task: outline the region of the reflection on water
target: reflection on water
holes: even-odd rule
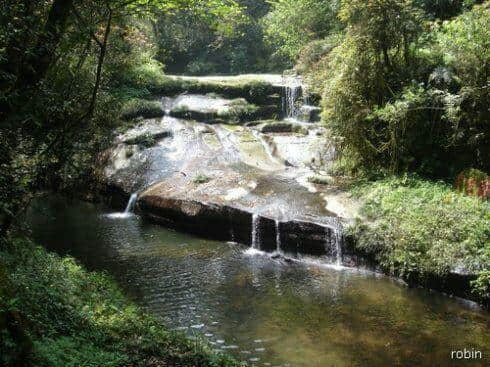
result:
[[[216,349],[225,351],[259,366],[335,367],[344,366],[441,366],[462,365],[450,359],[450,351],[466,348],[482,351],[484,360],[462,363],[466,365],[486,366],[490,352],[490,317],[488,313],[472,309],[440,294],[417,289],[409,289],[385,277],[349,269],[337,270],[312,263],[284,262],[234,244],[203,240],[147,223],[134,215],[124,219],[108,217],[106,208],[59,198],[50,198],[34,203],[27,218],[35,238],[49,249],[74,256],[91,269],[110,271],[136,301],[164,320],[170,327],[205,336]]]

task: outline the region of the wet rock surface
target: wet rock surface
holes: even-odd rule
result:
[[[145,120],[116,139],[117,143],[110,153],[104,171],[106,182],[113,192],[139,193],[139,210],[146,216],[165,225],[217,239],[252,244],[251,226],[254,214],[259,216],[257,233],[260,238],[260,248],[267,251],[282,251],[332,257],[337,255],[330,247],[331,228],[338,225],[335,214],[326,209],[326,203],[316,189],[307,179],[317,159],[322,153],[322,145],[311,144],[320,137],[312,129],[299,133],[295,132],[263,134],[261,126],[251,127],[216,124],[212,125],[166,116],[160,120]],[[151,146],[134,143],[147,135],[155,140]],[[280,149],[288,151],[297,158],[281,155]],[[276,145],[275,139],[280,139],[281,149]],[[278,240],[285,248],[278,249]],[[302,149],[302,154],[295,154]]]
[[[257,246],[264,250],[324,256],[338,262],[340,255],[339,245],[342,221],[337,214],[326,209],[327,204],[317,186],[307,180],[315,168],[331,160],[333,154],[324,148],[324,129],[318,125],[302,122],[295,117],[300,111],[297,105],[304,96],[297,78],[293,78],[291,88],[285,78],[275,75],[247,75],[238,77],[173,78],[175,86],[189,89],[175,96],[168,95],[160,99],[166,115],[160,119],[144,120],[116,139],[116,144],[107,155],[104,170],[104,177],[108,188],[118,196],[138,192],[139,211],[150,219],[172,227],[214,238]],[[207,94],[193,94],[199,86]],[[281,116],[290,116],[285,120],[275,120]],[[313,107],[301,110],[317,110]]]

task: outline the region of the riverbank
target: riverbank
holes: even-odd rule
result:
[[[87,271],[73,259],[53,254],[23,238],[17,238],[10,241],[0,253],[0,331],[0,364],[8,366],[106,366],[215,366],[230,367],[243,365],[221,354],[213,353],[205,343],[197,339],[193,340],[168,330],[162,323],[145,313],[126,298],[113,279],[106,274]]]
[[[489,230],[490,216],[490,202],[474,197],[465,196],[446,184],[409,176],[387,178],[377,181],[358,183],[350,190],[354,198],[363,201],[360,211],[363,220],[357,219],[356,223],[349,229],[349,233],[354,239],[356,249],[379,264],[385,273],[399,277],[411,284],[440,290],[472,299],[487,306],[490,298],[490,234]]]

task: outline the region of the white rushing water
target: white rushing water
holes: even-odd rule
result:
[[[131,195],[125,210],[124,212],[125,214],[129,214],[132,213],[133,210],[137,200],[138,196],[138,194],[136,193],[131,194]]]
[[[335,267],[342,267],[342,260],[343,254],[342,256],[343,236],[343,230],[341,222],[337,219],[330,227],[326,227],[328,239],[327,237],[326,241],[326,245],[330,247],[326,249],[327,253],[332,252],[333,249],[335,249],[334,253],[335,255]]]
[[[301,94],[302,90],[302,85],[300,77],[288,77],[285,81],[285,95],[283,103],[283,107],[284,113],[287,118],[295,118],[298,116],[299,110],[296,105],[297,100]]]
[[[276,252],[280,254],[282,253],[281,244],[280,224],[280,222],[276,218],[275,222],[276,236]]]
[[[137,201],[138,197],[138,193],[132,193],[124,211],[125,212],[121,212],[113,213],[105,215],[107,217],[113,219],[123,219],[131,217],[133,214],[134,207]]]
[[[259,229],[260,219],[259,215],[254,213],[252,217],[252,248],[255,249],[260,250],[260,236]]]
[[[343,236],[342,229],[339,225],[339,227],[335,227],[333,232],[334,236],[335,246],[336,244],[336,264],[338,267],[342,266],[342,254]]]

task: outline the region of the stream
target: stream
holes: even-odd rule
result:
[[[397,281],[375,273],[324,264],[317,260],[307,258],[288,260],[237,244],[205,240],[152,224],[128,212],[122,215],[111,215],[112,210],[105,206],[81,202],[55,196],[48,196],[34,202],[27,215],[27,225],[36,241],[52,251],[73,256],[91,270],[106,271],[114,277],[133,300],[165,322],[169,328],[205,338],[216,349],[258,366],[326,367],[333,366],[440,366],[462,365],[484,366],[490,352],[490,315],[468,302],[418,288],[409,288]],[[482,351],[483,359],[470,361],[451,360],[451,351],[465,349]]]

